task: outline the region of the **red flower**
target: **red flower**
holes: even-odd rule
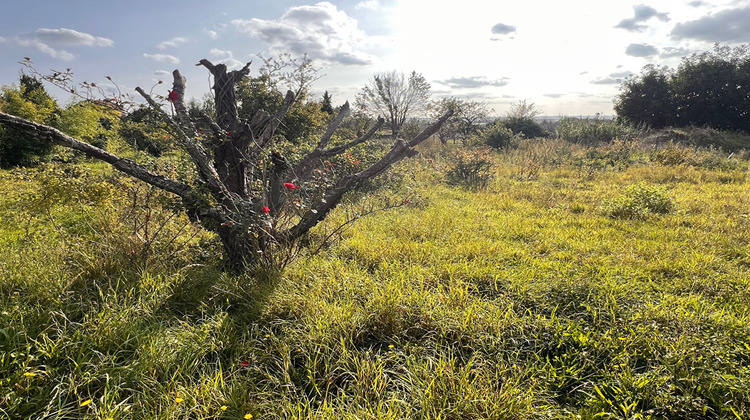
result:
[[[230,137],[231,137],[231,132],[226,132],[225,134]]]
[[[179,98],[179,96],[177,92],[173,90],[169,90],[168,96],[168,100],[172,102],[176,102]]]
[[[248,361],[242,361],[240,362],[241,366],[246,367],[250,364],[249,363]]]
[[[284,183],[283,186],[285,188],[291,190],[299,188],[299,187],[292,183],[286,182],[288,183]]]
[[[264,214],[266,214],[270,213],[270,208],[266,206],[265,206],[261,208],[261,212]]]

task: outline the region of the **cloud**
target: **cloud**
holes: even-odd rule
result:
[[[52,29],[48,28],[38,28],[33,35],[34,38],[48,45],[65,45],[94,46],[107,47],[111,46],[115,43],[110,39],[102,37],[98,37],[88,34],[65,28]]]
[[[355,8],[358,9],[373,9],[373,10],[377,9],[381,6],[379,0],[366,0],[364,1],[360,1],[360,2],[356,4]]]
[[[234,58],[232,52],[228,50],[222,50],[217,48],[212,48],[209,52],[210,55],[221,59],[218,63],[225,64],[228,69],[238,69],[243,67],[244,65],[242,62]]]
[[[660,13],[652,7],[642,4],[633,6],[634,12],[634,17],[630,18],[624,19],[617,24],[614,28],[624,29],[629,31],[640,32],[648,28],[643,23],[655,17],[662,21],[670,21],[667,13]]]
[[[561,93],[547,93],[549,94],[544,94],[541,96],[552,98],[559,98],[565,96],[565,94]]]
[[[511,82],[508,78],[504,77],[498,80],[490,80],[483,76],[473,76],[471,77],[454,77],[449,79],[438,81],[439,83],[444,84],[452,88],[465,89],[487,87],[502,87],[507,85]]]
[[[700,7],[709,6],[709,4],[703,1],[699,1],[692,1],[688,3],[689,6],[694,7]]]
[[[175,64],[179,64],[180,60],[176,57],[171,55],[165,54],[150,54],[144,53],[143,56],[144,58],[151,59],[158,62],[168,63]]]
[[[158,70],[154,72],[154,75],[159,76],[163,76],[170,75],[171,73],[171,72],[164,70]]]
[[[499,35],[506,35],[512,33],[516,31],[516,27],[511,25],[509,25],[502,23],[498,23],[493,26],[491,30],[492,34]]]
[[[47,28],[40,28],[33,32],[21,34],[12,38],[2,38],[1,42],[10,43],[14,43],[20,46],[34,48],[54,58],[69,61],[76,57],[71,53],[59,47],[66,46],[105,47],[113,46],[114,42],[110,39],[102,37],[98,37],[85,33],[65,28],[59,28],[55,29]]]
[[[625,78],[635,73],[627,71],[619,72],[612,73],[605,77],[593,80],[589,83],[596,84],[604,85],[613,84],[618,84]]]
[[[714,14],[705,16],[696,20],[676,24],[670,34],[673,39],[681,40],[686,39],[692,39],[709,42],[747,42],[750,36],[750,26],[747,21],[750,21],[750,6],[745,6],[740,8],[730,9],[726,9]]]
[[[213,56],[227,58],[232,57],[232,52],[227,50],[223,50],[216,48],[211,48],[213,49],[209,50],[209,54]]]
[[[213,40],[215,40],[219,38],[218,34],[216,31],[204,29],[204,33],[205,33]]]
[[[637,57],[646,57],[653,56],[658,54],[658,49],[653,46],[645,44],[636,44],[634,43],[629,45],[626,49],[626,54],[630,56]]]
[[[268,43],[273,50],[281,50],[300,55],[307,54],[311,58],[348,65],[364,65],[372,63],[373,58],[357,50],[357,46],[361,44],[366,34],[358,29],[356,20],[352,18],[329,2],[321,2],[314,5],[291,7],[277,20],[264,20],[255,18],[248,20],[237,19],[231,22],[239,32],[255,37],[259,37]]]
[[[21,46],[28,47],[32,47],[37,49],[42,52],[51,56],[51,57],[60,59],[66,61],[72,60],[76,56],[66,51],[61,49],[57,50],[42,42],[38,40],[34,39],[16,39],[16,43]]]
[[[169,48],[174,48],[178,46],[187,42],[187,38],[181,37],[176,37],[166,41],[162,42],[155,47],[160,50],[165,50]]]
[[[659,54],[659,58],[665,58],[682,57],[690,55],[693,51],[689,49],[680,47],[664,47]]]

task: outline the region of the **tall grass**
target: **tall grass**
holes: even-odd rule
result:
[[[1,172],[0,240],[0,418],[172,419],[193,418],[399,419],[534,418],[745,418],[750,411],[750,191],[745,160],[730,168],[649,160],[650,150],[634,150],[624,158],[631,164],[616,167],[591,165],[583,172],[577,159],[593,149],[550,141],[531,142],[508,154],[492,156],[494,176],[484,188],[472,190],[443,184],[441,171],[450,165],[437,155],[397,168],[401,190],[419,194],[414,203],[361,219],[334,244],[313,255],[303,255],[283,272],[230,275],[220,271],[210,236],[187,234],[181,216],[173,215],[171,204],[97,170],[71,177],[61,189],[80,201],[41,200],[39,194],[51,180],[31,172]],[[600,205],[628,196],[632,184],[669,199],[670,211],[643,218],[610,217]],[[130,264],[131,245],[143,251],[145,214],[149,223],[165,224],[139,263]],[[524,157],[535,162],[534,176],[518,176]],[[336,211],[321,229],[329,229],[346,216]],[[84,186],[82,176],[108,192],[100,195]],[[602,157],[612,151],[604,147],[595,149]]]
[[[601,119],[589,119],[567,118],[567,117],[560,120],[556,130],[557,137],[568,142],[584,145],[596,145],[603,143],[610,142],[617,139],[622,140],[631,140],[641,135],[645,132],[644,128],[621,124],[613,120]]]

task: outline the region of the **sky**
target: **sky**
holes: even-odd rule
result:
[[[716,43],[732,46],[750,42],[750,0],[708,0],[696,1],[650,0],[646,2],[616,0],[534,1],[465,0],[443,2],[432,0],[333,0],[320,2],[300,0],[239,0],[213,1],[174,0],[114,2],[85,0],[5,0],[0,18],[0,85],[17,84],[22,67],[19,63],[29,56],[39,72],[72,69],[77,82],[88,81],[115,90],[108,77],[124,92],[134,93],[136,85],[164,96],[171,85],[171,72],[178,68],[187,79],[187,95],[200,98],[210,90],[211,81],[205,68],[194,65],[204,58],[237,69],[252,60],[251,75],[256,75],[264,57],[287,52],[298,58],[307,54],[319,68],[322,76],[313,86],[312,93],[321,96],[327,89],[336,104],[351,101],[375,73],[393,70],[421,73],[431,85],[433,98],[454,97],[485,102],[497,116],[504,115],[514,103],[525,100],[546,116],[611,115],[620,82],[629,75],[639,73],[648,64],[677,67],[684,56],[712,49]],[[63,92],[47,88],[64,103],[73,100]]]

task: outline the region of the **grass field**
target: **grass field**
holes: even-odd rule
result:
[[[443,179],[453,160],[434,152],[397,168],[392,194],[409,200],[411,204],[363,218],[316,254],[301,253],[284,271],[237,275],[223,273],[216,261],[220,252],[212,238],[175,212],[171,200],[95,164],[0,172],[0,418],[173,419],[193,418],[260,419],[503,419],[565,418],[742,419],[750,417],[750,183],[746,155],[668,145],[658,150],[621,143],[587,149],[557,140],[527,140],[514,150],[489,155],[492,179],[484,187],[450,186]],[[313,242],[345,217],[342,207],[312,237]]]

